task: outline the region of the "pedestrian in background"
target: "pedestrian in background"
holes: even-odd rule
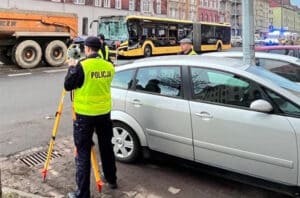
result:
[[[109,56],[109,48],[105,41],[105,37],[104,34],[99,34],[98,37],[101,44],[101,47],[99,51],[98,52],[99,56],[105,60],[111,62],[112,62]]]
[[[76,169],[76,175],[77,191],[68,194],[68,197],[75,198],[90,198],[90,183],[91,161],[91,150],[93,143],[92,139],[94,131],[96,132],[98,140],[104,175],[109,187],[113,189],[117,188],[117,183],[115,159],[112,142],[111,141],[113,135],[112,128],[112,123],[110,115],[112,105],[111,92],[111,84],[114,74],[114,67],[110,62],[106,61],[99,57],[98,52],[101,47],[100,40],[96,37],[88,37],[85,41],[84,51],[87,58],[79,62],[78,62],[76,66],[74,61],[69,61],[69,67],[68,72],[65,78],[64,86],[67,91],[73,91],[73,102],[76,119],[74,122],[74,141],[78,155],[75,157]]]
[[[182,55],[197,55],[197,54],[193,49],[192,43],[191,39],[187,38],[182,39],[179,43],[180,43],[181,51],[179,54]]]

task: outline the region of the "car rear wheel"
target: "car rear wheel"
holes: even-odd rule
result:
[[[117,160],[122,162],[131,163],[137,160],[139,156],[141,151],[141,147],[138,139],[135,133],[130,127],[123,123],[119,122],[114,122],[113,125],[113,136],[112,141],[114,153]]]

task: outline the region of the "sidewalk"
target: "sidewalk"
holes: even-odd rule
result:
[[[41,171],[43,167],[43,163],[39,163],[30,167],[24,164],[20,159],[30,155],[47,151],[47,146],[36,148],[22,152],[6,159],[0,159],[1,175],[4,197],[8,197],[12,198],[19,197],[32,197],[30,198],[39,197],[66,197],[67,192],[71,192],[76,188],[75,179],[75,166],[73,150],[73,141],[71,137],[56,140],[55,149],[57,158],[51,160],[49,170],[46,181],[43,182]],[[104,185],[102,193],[99,193],[96,188],[93,173],[91,175],[91,187],[92,197],[125,197],[138,197],[136,193],[122,189],[122,184],[118,190],[111,190]],[[99,154],[97,157],[99,162]],[[122,180],[117,182],[122,183]]]

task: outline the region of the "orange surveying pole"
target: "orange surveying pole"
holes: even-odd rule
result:
[[[42,172],[43,179],[45,182],[48,171],[49,165],[51,158],[52,153],[54,148],[54,145],[58,128],[59,126],[61,116],[63,108],[64,99],[66,94],[66,92],[64,89],[61,94],[61,96],[57,111],[55,115],[55,120],[54,125],[52,131],[52,137],[51,137],[49,146],[46,160],[44,166],[44,170],[43,168]]]
[[[97,188],[100,193],[102,190],[103,185],[104,185],[102,181],[99,173],[100,171],[99,172],[99,167],[97,162],[96,151],[95,146],[92,146],[91,153],[91,161],[94,174],[96,185]]]

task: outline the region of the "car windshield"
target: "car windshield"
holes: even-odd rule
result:
[[[102,17],[100,20],[99,29],[99,33],[105,34],[104,35],[106,40],[113,40],[124,41],[128,39],[128,31],[126,22],[125,17],[121,16],[114,16],[112,17]]]
[[[249,72],[256,75],[261,77],[265,79],[267,79],[281,87],[293,93],[298,96],[300,96],[300,85],[289,80],[276,74],[271,72],[267,70],[262,67],[255,66],[251,66],[246,70]]]

